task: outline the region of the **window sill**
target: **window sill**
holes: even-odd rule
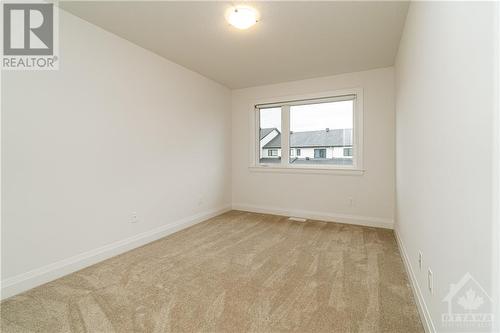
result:
[[[330,174],[352,176],[363,176],[365,169],[349,168],[338,168],[316,167],[293,167],[271,166],[250,166],[249,169],[250,172],[276,173],[314,174]]]

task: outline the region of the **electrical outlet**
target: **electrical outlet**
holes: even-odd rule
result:
[[[431,295],[433,295],[434,291],[433,278],[433,273],[431,269],[429,267],[428,270],[428,289]]]
[[[137,213],[136,212],[132,212],[131,215],[130,219],[130,223],[137,223],[139,222]]]
[[[419,251],[418,254],[418,259],[419,269],[422,270],[423,260],[423,255],[421,251]]]
[[[353,207],[354,205],[354,199],[351,197],[349,197],[348,200],[348,205],[349,207]]]

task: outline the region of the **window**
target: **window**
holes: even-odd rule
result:
[[[292,148],[299,148],[303,150],[303,156],[295,158],[290,158],[290,163],[301,164],[352,165],[352,159],[346,160],[343,155],[341,150],[337,153],[338,148],[352,144],[354,99],[337,101],[317,103],[312,102],[305,104],[290,106],[289,110],[290,126],[290,132],[289,143]]]
[[[314,158],[326,158],[326,149],[322,149],[324,148],[320,149],[314,149]]]
[[[361,168],[362,147],[360,147],[362,130],[361,90],[352,90],[347,93],[339,94],[333,97],[312,98],[265,104],[255,105],[257,115],[256,119],[259,131],[258,154],[258,164],[277,163],[280,167],[321,168],[346,168],[357,169]]]
[[[262,108],[259,112],[259,163],[280,163],[281,153],[280,155],[281,147],[281,107],[275,107],[273,108]]]

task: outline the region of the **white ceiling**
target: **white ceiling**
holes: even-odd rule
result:
[[[62,8],[121,37],[233,89],[351,72],[393,65],[408,7],[408,2],[311,2],[251,2],[252,6],[260,12],[261,20],[249,30],[239,31],[226,23],[224,13],[231,3],[221,2],[77,2],[60,2]]]

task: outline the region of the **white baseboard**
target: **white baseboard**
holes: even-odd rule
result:
[[[188,227],[214,217],[230,210],[231,206],[225,206],[220,208],[214,209],[191,216],[182,219],[119,241],[107,245],[54,263],[33,270],[16,276],[5,279],[1,283],[1,295],[0,299],[4,299],[79,270],[104,260],[138,247],[151,242]]]
[[[373,217],[340,214],[310,211],[278,208],[244,204],[233,204],[232,207],[235,210],[239,210],[260,213],[272,214],[277,215],[319,220],[330,222],[334,222],[358,225],[393,229],[394,223],[392,219]]]
[[[399,235],[397,228],[394,229],[395,234],[398,245],[403,261],[407,274],[409,277],[413,293],[419,313],[422,322],[426,333],[435,333],[436,330],[431,317],[424,299],[417,279],[412,268],[406,249]]]

